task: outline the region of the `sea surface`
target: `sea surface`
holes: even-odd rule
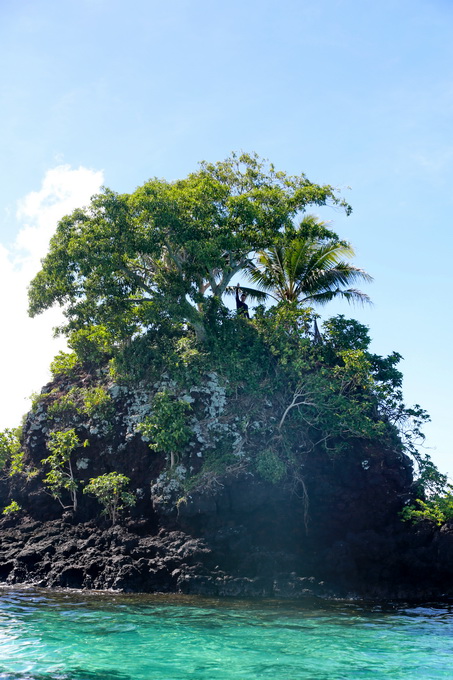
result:
[[[437,604],[417,606],[311,602],[220,600],[172,596],[143,596],[0,589],[0,680],[240,680],[270,679],[274,680],[411,679],[453,678],[453,606]]]

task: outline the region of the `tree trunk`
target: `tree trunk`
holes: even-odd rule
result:
[[[206,330],[204,324],[200,321],[191,320],[190,322],[193,327],[195,331],[197,342],[201,343],[202,344],[206,342],[207,337]]]
[[[187,321],[193,328],[195,332],[197,341],[202,344],[206,342],[207,336],[205,325],[202,319],[202,313],[200,312],[194,307],[187,302],[187,299],[181,302],[183,315]]]

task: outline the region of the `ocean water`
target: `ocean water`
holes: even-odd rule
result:
[[[453,607],[442,605],[420,606],[365,605],[321,602],[228,601],[172,596],[146,596],[34,591],[0,590],[0,680],[253,680],[257,679],[288,680],[418,679],[453,678]]]

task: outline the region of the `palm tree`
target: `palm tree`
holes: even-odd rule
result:
[[[335,298],[341,297],[350,302],[370,302],[369,296],[356,288],[349,287],[357,281],[370,282],[374,279],[366,272],[350,264],[347,260],[353,257],[355,253],[351,245],[338,239],[337,235],[328,229],[325,223],[313,216],[309,215],[291,233],[283,235],[279,244],[257,253],[256,261],[248,264],[246,271],[251,282],[262,290],[242,289],[253,297],[260,298],[259,292],[280,301],[325,304]]]

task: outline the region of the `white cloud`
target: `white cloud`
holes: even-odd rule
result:
[[[88,203],[92,195],[98,191],[103,182],[103,171],[94,171],[81,167],[73,171],[69,165],[60,165],[46,173],[40,190],[31,192],[23,199],[19,203],[17,214],[18,219],[24,223],[17,237],[16,247],[26,249],[34,259],[44,257],[49,240],[55,229],[58,220],[78,207],[82,207]]]
[[[64,339],[53,339],[52,329],[61,319],[61,312],[56,309],[48,311],[32,320],[27,316],[27,285],[40,268],[40,260],[46,253],[50,237],[54,233],[58,220],[76,208],[86,205],[94,193],[98,192],[103,182],[103,173],[84,168],[72,169],[67,165],[62,165],[48,171],[44,177],[40,190],[31,192],[19,202],[17,213],[19,228],[15,243],[10,250],[0,243],[0,283],[3,325],[0,337],[0,378],[2,387],[0,405],[0,430],[18,425],[22,416],[29,408],[28,398],[32,392],[39,391],[49,378],[48,367],[54,355],[64,347]]]

